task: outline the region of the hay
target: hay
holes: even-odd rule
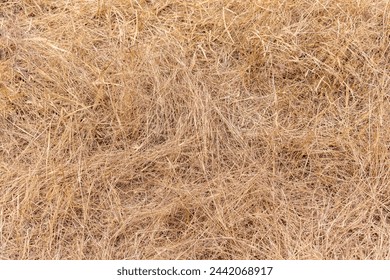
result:
[[[0,2],[0,259],[390,259],[390,6],[387,0],[283,1],[274,0],[242,1],[139,0],[73,1],[18,0]]]

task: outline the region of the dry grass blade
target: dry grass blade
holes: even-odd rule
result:
[[[387,0],[283,1],[274,0],[240,1],[236,0],[182,1],[121,0],[81,1],[16,0],[0,2],[0,259],[390,259],[390,4]]]

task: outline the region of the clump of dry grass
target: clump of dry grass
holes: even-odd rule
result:
[[[0,259],[389,259],[390,253],[390,7],[387,0],[284,1],[272,0],[247,1],[137,0],[67,1],[18,0],[0,2]]]

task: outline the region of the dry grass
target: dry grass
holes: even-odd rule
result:
[[[221,0],[132,0],[82,1],[4,0],[0,2],[0,259],[390,259],[390,3],[386,0],[290,0],[227,1]]]

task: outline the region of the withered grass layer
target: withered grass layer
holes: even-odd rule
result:
[[[390,3],[385,0],[311,0],[205,1],[176,0],[154,1],[138,0],[84,1],[0,0],[0,259],[390,259]]]

